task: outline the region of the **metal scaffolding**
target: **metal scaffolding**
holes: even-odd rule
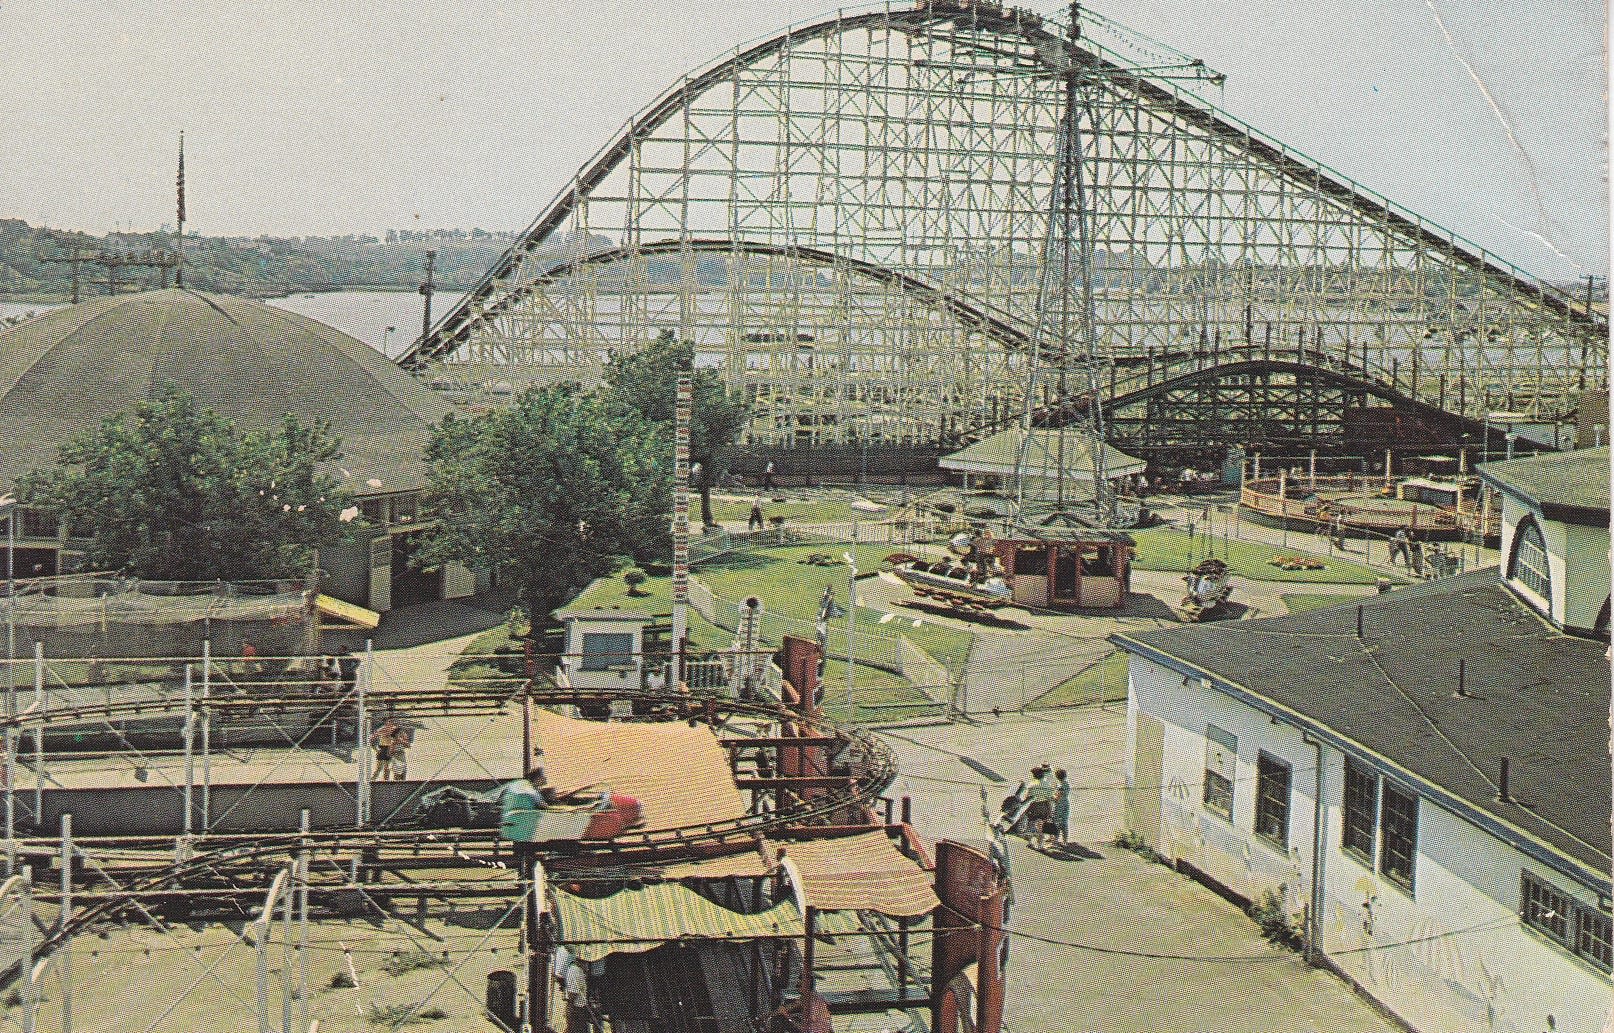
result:
[[[673,329],[757,402],[753,443],[928,442],[1011,421],[1021,412],[1057,175],[1068,29],[1026,11],[979,3],[925,2],[846,11],[751,44],[689,75],[644,109],[589,162],[482,280],[403,360],[440,387],[494,396],[533,383],[588,381],[611,350],[635,347]],[[1564,293],[1225,114],[1163,72],[1195,63],[1085,11],[1076,59],[1092,67],[1083,94],[1097,354],[1126,370],[1145,359],[1168,364],[1209,347],[1294,349],[1369,368],[1399,368],[1405,394],[1473,418],[1500,409],[1550,421],[1572,409],[1579,392],[1606,386],[1606,321]]]

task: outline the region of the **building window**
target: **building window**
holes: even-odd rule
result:
[[[1013,573],[1018,576],[1045,576],[1048,571],[1048,552],[1042,548],[1034,549],[1020,549],[1015,552]]]
[[[1206,764],[1203,801],[1207,809],[1231,821],[1233,809],[1233,788],[1236,770],[1237,738],[1219,727],[1208,724],[1206,731]]]
[[[1348,759],[1345,765],[1342,846],[1369,867],[1373,867],[1375,841],[1377,832],[1378,782],[1376,774]]]
[[[1591,905],[1574,899],[1529,872],[1523,872],[1521,880],[1521,918],[1526,925],[1604,971],[1614,969],[1614,919]]]
[[[581,661],[578,668],[582,671],[603,671],[630,665],[633,660],[633,633],[583,633],[581,647]]]
[[[1378,870],[1389,880],[1412,892],[1414,887],[1415,861],[1417,840],[1418,798],[1386,781],[1381,786],[1379,814],[1381,841]]]
[[[1580,904],[1577,908],[1577,933],[1576,953],[1590,961],[1605,971],[1614,970],[1614,920],[1610,916]]]
[[[1290,765],[1262,751],[1258,756],[1257,773],[1257,795],[1255,821],[1256,834],[1287,850],[1289,818],[1291,778]]]
[[[1533,518],[1527,517],[1517,524],[1509,568],[1509,577],[1544,600],[1551,600],[1551,577],[1547,551],[1540,527]]]
[[[1570,907],[1568,897],[1527,872],[1522,875],[1522,917],[1525,923],[1558,942],[1567,945],[1569,938]]]

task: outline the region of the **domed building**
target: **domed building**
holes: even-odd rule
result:
[[[325,593],[376,610],[475,591],[475,578],[457,564],[422,573],[408,564],[411,533],[417,530],[418,496],[426,484],[425,450],[432,427],[453,407],[365,343],[311,319],[255,301],[176,288],[99,299],[60,309],[0,331],[0,495],[28,471],[56,466],[63,443],[172,386],[245,429],[273,429],[290,413],[305,422],[326,420],[341,444],[342,458],[327,469],[358,497],[365,520],[357,541],[321,553]],[[52,514],[24,510],[19,518],[15,569],[19,577],[72,570],[76,562],[74,543]]]

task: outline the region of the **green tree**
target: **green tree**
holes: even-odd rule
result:
[[[694,482],[701,495],[701,517],[704,525],[714,524],[711,505],[711,490],[729,470],[736,444],[749,418],[750,406],[740,395],[728,391],[716,369],[694,369],[694,344],[677,340],[671,330],[662,330],[653,342],[635,351],[613,353],[605,368],[602,395],[613,404],[640,414],[647,421],[670,426],[665,435],[670,449],[676,402],[676,380],[679,373],[693,370],[690,448],[692,464],[701,465]]]
[[[572,598],[593,579],[612,573],[628,557],[642,561],[664,557],[669,551],[671,452],[657,440],[660,428],[599,398],[553,387],[527,390],[510,406],[473,419],[448,417],[435,430],[428,452],[430,475],[428,506],[439,522],[427,532],[419,555],[426,562],[458,561],[511,572],[535,634],[548,624],[549,613]]]
[[[276,430],[240,432],[223,416],[198,406],[187,393],[171,389],[65,444],[60,451],[60,467],[30,473],[19,484],[23,502],[60,513],[88,542],[86,561],[92,569],[122,570],[143,578],[169,580],[244,580],[302,575],[312,569],[317,549],[344,536],[340,513],[352,500],[320,466],[340,458],[340,448],[326,424],[304,425],[291,415]]]

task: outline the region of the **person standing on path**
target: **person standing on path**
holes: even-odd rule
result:
[[[764,471],[764,487],[770,489],[774,488],[774,477],[775,467],[773,461],[769,460],[766,464]]]
[[[1060,768],[1055,774],[1056,781],[1054,798],[1052,805],[1052,831],[1054,842],[1058,845],[1066,845],[1069,841],[1069,828],[1071,797],[1072,790],[1066,770]]]
[[[394,743],[399,727],[396,721],[389,717],[375,731],[370,738],[374,753],[374,767],[371,774],[372,781],[387,781],[391,777]]]
[[[760,495],[753,502],[750,508],[748,523],[748,531],[756,531],[764,528],[764,517]]]
[[[1027,832],[1033,848],[1039,851],[1045,850],[1047,833],[1052,820],[1052,807],[1055,795],[1055,787],[1048,765],[1039,765],[1031,770],[1033,781],[1028,789],[1029,806],[1026,812]]]

